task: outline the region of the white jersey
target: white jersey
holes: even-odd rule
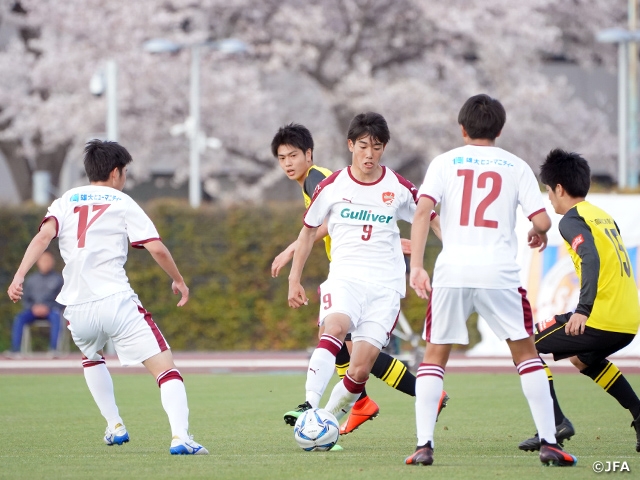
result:
[[[436,157],[429,166],[418,195],[430,197],[436,204],[441,203],[440,213],[443,249],[436,260],[433,283],[433,287],[508,288],[520,286],[519,267],[516,261],[517,251],[517,241],[515,230],[517,205],[521,205],[523,212],[529,219],[544,210],[544,206],[537,181],[530,167],[520,158],[498,147],[468,145],[450,151]]]
[[[404,296],[406,288],[406,268],[400,242],[400,233],[397,224],[398,219],[412,222],[416,207],[417,190],[414,185],[390,169],[383,166],[382,175],[376,182],[366,184],[359,182],[351,175],[350,167],[337,171],[318,185],[311,204],[304,216],[304,224],[309,227],[319,227],[328,215],[328,232],[332,241],[329,279],[352,279],[380,285],[394,290]]]
[[[75,305],[98,300],[120,292],[132,290],[124,269],[128,251],[127,237],[133,246],[140,249],[145,242],[161,239],[153,223],[137,203],[126,194],[111,187],[88,185],[69,190],[63,196],[52,203],[43,222],[49,218],[54,218],[56,222],[59,247],[65,266],[63,271],[64,285],[56,300],[63,305]]]

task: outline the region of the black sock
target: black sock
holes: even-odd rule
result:
[[[640,400],[626,379],[615,365],[607,360],[603,360],[602,362],[596,365],[591,365],[580,372],[589,377],[619,402],[622,407],[629,410],[634,419],[640,415]]]
[[[392,387],[404,393],[415,397],[415,376],[408,370],[404,364],[386,353],[380,352],[372,368],[371,374],[379,378]]]
[[[565,417],[562,411],[556,396],[553,379],[553,375],[551,371],[545,362],[541,359],[548,378],[551,397],[552,397],[554,410],[554,417],[555,425],[558,426],[563,421]]]

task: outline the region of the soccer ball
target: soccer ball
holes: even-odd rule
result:
[[[335,416],[326,410],[317,408],[305,411],[297,420],[294,427],[294,438],[300,447],[306,451],[326,451],[332,448],[337,442],[339,438],[339,427],[338,422]]]

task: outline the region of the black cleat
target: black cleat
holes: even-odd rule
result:
[[[561,423],[556,426],[556,441],[562,448],[564,441],[568,440],[576,434],[573,426],[569,420],[565,417]],[[524,451],[536,451],[540,450],[540,440],[537,432],[533,437],[524,441],[519,444],[518,448]]]
[[[286,424],[291,425],[289,426],[294,426],[299,416],[304,412],[312,408],[311,404],[307,401],[303,402],[305,403],[299,405],[296,409],[285,413],[283,417]]]
[[[631,426],[635,428],[636,434],[636,452],[640,452],[640,415],[638,415],[638,417],[634,419],[634,420],[631,425]]]
[[[577,464],[577,459],[575,456],[563,451],[559,444],[550,444],[543,440],[541,443],[539,456],[542,463],[548,466],[573,466]]]
[[[405,459],[405,464],[410,465],[433,465],[433,449],[430,441],[423,446],[418,446],[413,454]]]

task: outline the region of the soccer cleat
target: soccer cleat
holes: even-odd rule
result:
[[[312,408],[311,404],[307,401],[303,402],[305,403],[299,405],[296,409],[285,413],[283,417],[286,424],[291,425],[289,426],[294,426],[299,416],[304,412]]]
[[[635,418],[631,425],[632,426],[633,426],[636,432],[636,452],[640,452],[640,415],[636,418]]]
[[[564,441],[568,440],[576,434],[573,426],[569,420],[565,417],[561,423],[556,426],[556,440],[559,445],[563,447]],[[540,440],[537,432],[533,437],[524,441],[519,444],[518,448],[524,451],[535,451],[540,450]]]
[[[430,441],[423,446],[418,446],[413,454],[405,459],[405,464],[410,465],[433,465],[433,449]]]
[[[186,439],[181,439],[177,436],[173,436],[170,448],[170,453],[173,455],[205,455],[210,454],[206,448],[194,441],[192,436],[190,436]]]
[[[544,465],[551,466],[573,466],[577,464],[577,459],[575,456],[563,451],[561,447],[557,444],[549,444],[544,439],[541,443],[539,456],[540,460]]]
[[[441,412],[447,405],[447,403],[450,398],[447,393],[443,390],[440,398],[438,406],[438,410],[436,420],[437,421]]]
[[[374,418],[379,415],[379,407],[368,395],[366,397],[358,400],[354,405],[346,421],[340,426],[340,435],[345,435],[352,432],[365,422]]]
[[[121,445],[125,443],[129,442],[129,436],[127,431],[124,425],[117,423],[113,432],[107,427],[105,434],[104,440],[107,445]]]

